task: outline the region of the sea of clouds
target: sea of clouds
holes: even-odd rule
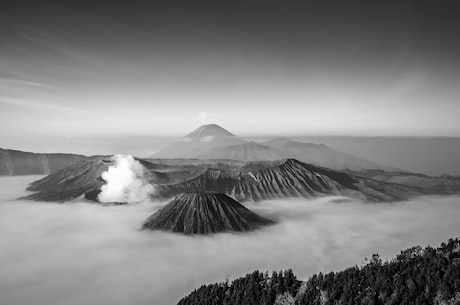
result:
[[[313,199],[278,200],[246,204],[256,213],[277,220],[279,224],[246,234],[219,234],[212,236],[193,237],[161,232],[140,231],[141,223],[165,202],[144,202],[122,206],[104,206],[87,202],[74,202],[62,204],[14,200],[25,193],[25,186],[40,177],[34,176],[0,177],[0,304],[16,305],[145,304],[173,304],[192,290],[204,284],[236,278],[254,270],[274,270],[292,268],[301,279],[317,272],[337,271],[350,266],[362,264],[364,259],[377,252],[384,258],[392,258],[401,250],[414,245],[437,245],[449,238],[460,236],[460,197],[425,197],[407,202],[388,204],[369,204],[333,197]]]

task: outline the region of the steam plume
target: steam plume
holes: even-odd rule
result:
[[[208,114],[207,112],[200,112],[199,114],[201,123],[204,124],[206,124],[206,121]]]
[[[146,176],[147,174],[141,164],[130,155],[116,155],[111,158],[115,161],[115,164],[109,167],[107,171],[102,174],[102,178],[107,182],[101,189],[101,192],[98,196],[99,201],[104,202],[139,202],[147,200],[154,190],[154,187],[147,181]]]

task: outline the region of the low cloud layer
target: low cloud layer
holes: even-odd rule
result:
[[[116,155],[112,157],[115,164],[109,167],[107,171],[102,173],[102,177],[107,183],[101,187],[101,192],[98,196],[99,202],[126,202],[130,203],[135,202],[139,202],[147,200],[153,192],[155,188],[146,180],[146,173],[142,165],[130,155]]]
[[[279,224],[248,234],[221,234],[204,237],[191,237],[159,232],[139,231],[141,224],[161,203],[147,202],[124,206],[103,206],[87,203],[58,204],[11,200],[23,194],[24,186],[36,177],[0,178],[0,187],[8,191],[0,194],[0,238],[2,245],[0,252],[0,303],[9,305],[50,304],[70,305],[79,304],[173,304],[201,284],[236,278],[256,269],[265,270],[292,268],[301,279],[317,272],[335,270],[362,263],[364,258],[378,252],[384,258],[391,258],[405,248],[415,245],[437,245],[448,238],[459,236],[460,197],[427,197],[407,202],[392,204],[368,204],[331,197],[309,200],[279,200],[248,204],[249,208],[262,215],[278,220]]]

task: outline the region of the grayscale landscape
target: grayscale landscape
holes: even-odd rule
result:
[[[357,1],[344,3],[270,2],[220,2],[74,1],[0,0],[0,259],[0,305],[154,304],[293,305],[360,304],[411,304],[460,305],[460,122],[459,22],[452,0],[436,3],[404,1],[397,4]]]

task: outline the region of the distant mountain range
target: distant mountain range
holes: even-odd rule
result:
[[[455,194],[460,192],[460,177],[448,176],[432,177],[420,174],[404,172],[380,166],[370,161],[354,157],[321,144],[305,143],[293,141],[287,138],[275,138],[263,143],[247,142],[217,125],[204,125],[187,135],[182,142],[175,143],[156,155],[157,158],[138,159],[148,174],[149,182],[157,185],[154,196],[168,199],[189,192],[216,192],[225,194],[239,201],[297,197],[313,197],[325,195],[335,195],[351,197],[374,202],[406,200],[414,196],[432,194]],[[100,176],[114,163],[109,156],[95,156],[89,157],[71,154],[37,154],[18,151],[1,149],[0,175],[49,174],[45,177],[30,184],[27,190],[35,192],[26,197],[27,199],[62,202],[83,196],[87,199],[97,201],[97,195],[105,182]],[[158,158],[171,154],[177,157],[183,155],[196,155],[195,158]]]
[[[11,176],[16,175],[38,175],[49,174],[55,171],[77,163],[88,158],[86,156],[74,154],[50,153],[34,153],[0,148],[0,176],[3,175]]]
[[[203,125],[189,134],[180,142],[174,143],[153,155],[152,158],[188,158],[211,159],[228,159],[242,161],[246,162],[251,161],[266,161],[279,160],[291,158],[304,162],[337,170],[349,169],[357,171],[368,169],[396,170],[394,168],[377,164],[373,162],[344,153],[322,144],[306,143],[294,141],[288,138],[283,137],[275,138],[263,143],[248,142],[243,139],[236,136],[218,125],[212,124],[210,125]]]
[[[236,155],[242,160],[255,152],[263,161],[242,161],[225,159],[136,159],[143,168],[143,183],[155,184],[155,192],[151,195],[151,199],[174,199],[147,219],[143,225],[144,229],[168,231],[186,234],[206,234],[231,231],[245,231],[254,229],[272,222],[253,213],[238,202],[253,201],[300,197],[309,198],[324,196],[341,196],[371,202],[392,202],[406,200],[415,196],[435,194],[456,194],[460,192],[460,178],[451,176],[431,177],[425,175],[395,171],[390,172],[379,169],[355,171],[348,169],[341,171],[299,161],[295,159],[269,160],[290,146],[297,147],[301,150],[322,151],[329,156],[318,155],[326,160],[337,152],[323,145],[296,142],[280,138],[269,141],[273,146],[249,142],[226,146],[226,149],[215,147],[213,153]],[[98,202],[98,195],[106,181],[101,177],[115,162],[110,158],[102,156],[90,157],[83,157],[77,162],[72,155],[66,155],[65,161],[71,164],[31,183],[27,189],[33,193],[21,198],[40,201],[66,202],[77,199]],[[190,135],[191,141],[199,141],[203,137],[211,137],[206,128]],[[41,159],[32,154],[24,154],[31,159],[31,168]],[[217,129],[226,137],[235,137]],[[103,203],[106,204],[125,204],[126,202]]]
[[[242,162],[220,160],[215,162],[192,160],[188,162],[184,159],[177,159],[178,163],[174,164],[172,160],[165,160],[169,164],[154,163],[148,160],[138,159],[149,174],[149,182],[157,185],[154,197],[169,198],[188,192],[216,192],[225,194],[237,200],[242,201],[252,200],[256,201],[279,198],[300,197],[313,197],[325,195],[339,195],[377,202],[386,201],[400,201],[419,195],[428,194],[425,190],[415,186],[391,183],[357,176],[305,163],[292,159],[281,161]],[[102,159],[90,159],[60,170],[32,183],[27,189],[35,192],[25,198],[34,200],[63,202],[84,196],[88,199],[98,200],[95,195],[104,183],[100,176],[112,164],[110,160]]]
[[[307,143],[293,141],[287,138],[274,138],[264,143],[248,142],[238,137],[216,124],[210,124],[201,126],[184,137],[182,141],[171,144],[151,157],[150,159],[163,159],[194,158],[202,160],[232,160],[244,162],[253,161],[271,161],[292,158],[303,162],[336,170],[348,169],[354,171],[358,171],[370,169],[377,169],[389,171],[398,170],[391,167],[379,165],[370,161],[352,156],[321,144]],[[34,153],[0,148],[0,175],[38,175],[49,174],[83,160],[88,160],[96,157],[89,157],[75,154],[59,153]]]

